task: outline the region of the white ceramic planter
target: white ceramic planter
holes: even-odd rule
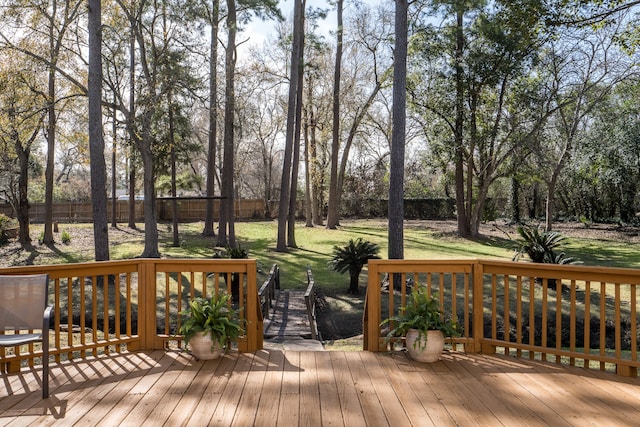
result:
[[[189,346],[193,355],[200,360],[209,360],[217,358],[221,356],[223,349],[219,342],[212,340],[210,334],[202,332],[198,332],[189,341]]]
[[[409,354],[412,359],[419,362],[434,362],[438,360],[444,349],[444,336],[441,330],[430,330],[423,334],[418,342],[419,332],[417,329],[411,329],[407,332],[406,339],[406,347]],[[426,337],[426,346],[424,341]]]

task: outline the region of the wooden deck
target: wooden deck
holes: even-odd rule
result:
[[[436,364],[415,364],[400,353],[390,354],[363,352],[306,352],[260,351],[255,354],[231,354],[215,361],[201,362],[182,352],[157,350],[152,352],[136,352],[52,365],[51,398],[41,400],[40,370],[24,370],[19,374],[0,376],[0,425],[98,425],[103,426],[180,425],[203,426],[297,425],[394,426],[550,425],[555,426],[572,425],[633,426],[640,421],[640,380],[620,377],[606,373],[506,357],[447,352]]]

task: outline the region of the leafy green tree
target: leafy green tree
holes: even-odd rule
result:
[[[85,12],[82,1],[77,0],[67,1],[55,0],[49,1],[27,0],[16,2],[3,2],[2,19],[3,24],[0,30],[0,38],[5,46],[41,62],[48,69],[47,86],[48,113],[45,120],[47,145],[47,158],[45,172],[45,222],[43,242],[47,244],[53,243],[53,208],[54,176],[57,129],[57,123],[60,113],[60,103],[64,96],[63,84],[58,83],[58,78],[61,74],[86,94],[86,87],[78,82],[82,79],[72,70],[72,58],[76,59],[82,55],[76,47],[84,44],[85,40],[79,31],[79,20]],[[68,43],[75,38],[76,43]],[[28,40],[28,44],[21,42]]]
[[[271,0],[227,0],[227,11],[226,24],[228,33],[225,57],[225,104],[224,117],[223,158],[221,184],[221,194],[219,230],[216,242],[218,246],[236,247],[234,210],[235,204],[234,200],[235,150],[235,127],[236,123],[235,112],[236,94],[235,96],[236,52],[236,37],[241,24],[249,22],[253,16],[282,18],[277,7],[277,1]],[[285,207],[284,214],[288,211]]]
[[[340,273],[348,272],[350,276],[350,281],[349,292],[355,294],[359,294],[359,277],[363,268],[370,259],[376,259],[380,258],[378,255],[380,249],[378,245],[372,242],[364,241],[361,237],[355,240],[351,239],[345,247],[334,246],[332,260],[328,263],[332,269]]]
[[[629,76],[634,69],[633,61],[619,52],[614,42],[617,28],[611,27],[595,32],[591,29],[575,29],[565,33],[562,39],[549,45],[548,61],[544,61],[547,68],[542,72],[548,76],[547,81],[555,87],[549,100],[557,106],[545,129],[541,147],[536,153],[538,164],[544,171],[547,188],[546,213],[546,229],[551,231],[555,212],[555,204],[557,197],[557,188],[561,175],[583,141],[592,118],[592,113],[597,106],[605,101],[615,86]]]
[[[0,191],[14,208],[19,225],[18,241],[23,245],[30,244],[28,184],[34,161],[31,154],[36,144],[37,138],[41,131],[46,112],[46,97],[41,83],[43,79],[33,61],[19,55],[14,51],[5,51],[0,66]]]
[[[525,1],[432,1],[434,9],[444,20],[444,26],[437,28],[428,20],[423,23],[420,30],[412,40],[412,75],[409,82],[412,109],[423,117],[423,122],[432,122],[438,144],[433,153],[440,156],[440,162],[450,164],[454,170],[458,231],[463,237],[477,235],[491,185],[500,177],[507,174],[507,166],[518,140],[510,132],[509,123],[512,112],[517,111],[517,105],[509,105],[510,94],[516,83],[531,67],[542,41],[540,29],[544,11],[538,3]]]
[[[180,3],[168,0],[155,4],[144,1],[129,3],[117,0],[120,9],[116,13],[122,13],[129,24],[138,59],[135,71],[138,78],[134,81],[135,93],[135,103],[128,106],[121,87],[112,87],[114,93],[120,92],[117,105],[120,111],[125,117],[127,130],[139,153],[142,161],[145,215],[145,246],[142,257],[159,257],[157,222],[155,203],[155,185],[157,170],[164,164],[170,164],[171,150],[178,147],[176,136],[181,135],[179,139],[186,142],[184,135],[189,131],[182,118],[188,115],[172,101],[179,98],[186,101],[186,94],[191,94],[195,88],[194,71],[184,55],[195,47],[198,42],[191,33],[185,30],[191,23],[191,12]],[[164,116],[171,112],[173,120],[167,121]],[[189,145],[179,144],[183,149]],[[169,144],[172,138],[175,145]]]
[[[591,125],[577,149],[560,182],[560,202],[563,215],[584,219],[587,223],[591,221],[605,222],[620,221],[626,224],[637,222],[636,214],[640,209],[636,196],[639,190],[640,176],[639,160],[640,156],[640,107],[638,103],[640,88],[637,82],[629,81],[619,84],[594,110],[590,117]]]

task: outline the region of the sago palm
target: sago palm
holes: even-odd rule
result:
[[[349,292],[355,294],[359,293],[359,289],[358,284],[359,280],[359,276],[365,264],[371,259],[376,259],[380,258],[378,255],[380,249],[378,245],[371,242],[365,241],[361,238],[357,238],[354,242],[352,238],[345,247],[333,246],[333,256],[329,264],[331,268],[340,273],[344,273],[348,271],[350,276],[350,283]]]
[[[540,231],[539,227],[525,226],[519,226],[517,230],[522,238],[522,243],[521,241],[512,260],[516,261],[524,254],[528,255],[532,262],[537,263],[557,263],[557,257],[555,250],[561,246],[565,239],[560,233],[552,231]]]

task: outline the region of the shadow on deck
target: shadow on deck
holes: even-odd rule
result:
[[[143,425],[265,425],[343,425],[347,426],[380,425],[414,426],[483,425],[636,425],[640,415],[640,380],[620,377],[608,373],[502,356],[447,352],[434,365],[411,362],[403,353],[339,352],[306,352],[267,350],[244,354],[232,353],[213,361],[197,361],[185,352],[156,350],[149,352],[124,353],[53,365],[51,373],[51,397],[42,401],[40,393],[40,371],[27,369],[17,374],[2,374],[0,394],[0,425]]]

